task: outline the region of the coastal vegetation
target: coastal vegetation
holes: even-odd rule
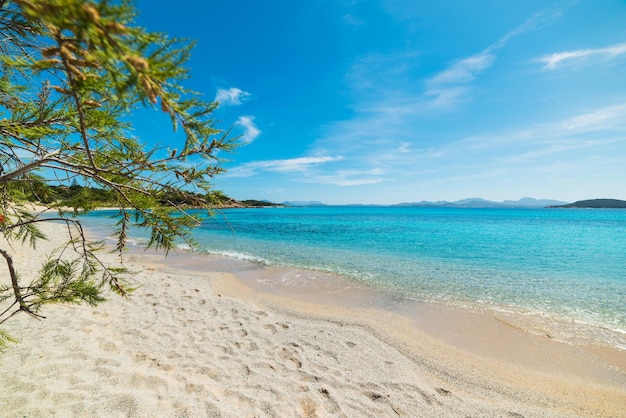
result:
[[[4,185],[14,201],[28,202],[33,204],[61,208],[79,208],[86,204],[93,207],[106,208],[118,208],[118,199],[113,190],[95,187],[83,186],[74,181],[69,186],[63,185],[48,184],[33,174],[28,182],[12,181]],[[285,205],[262,200],[245,200],[239,201],[230,197],[218,190],[211,190],[203,195],[191,192],[186,195],[170,192],[165,192],[159,201],[164,205],[171,203],[192,209],[198,200],[206,201],[208,206],[212,209],[269,207],[281,207]],[[188,196],[192,196],[191,200]]]
[[[4,239],[0,253],[6,264],[0,279],[0,325],[20,312],[42,319],[41,308],[50,303],[86,303],[94,305],[105,299],[107,289],[123,296],[132,290],[126,281],[125,268],[103,264],[97,254],[102,245],[87,239],[78,220],[73,216],[103,205],[119,208],[119,220],[115,234],[119,256],[125,252],[128,228],[135,226],[148,230],[150,235],[148,246],[168,251],[179,238],[192,245],[191,230],[201,219],[199,211],[187,212],[189,207],[211,209],[221,202],[223,195],[211,189],[211,179],[222,172],[220,156],[236,147],[237,141],[229,132],[218,129],[211,115],[218,103],[203,101],[197,93],[183,86],[189,75],[188,63],[193,43],[150,32],[133,24],[136,12],[130,1],[38,0],[0,0],[0,233]],[[37,226],[49,220],[66,223],[70,239],[59,251],[50,254],[41,269],[17,272],[11,246],[26,243],[35,251],[37,241],[45,238]],[[149,146],[132,132],[133,110],[147,108],[168,115],[177,143]],[[30,200],[43,203],[57,215],[44,217],[30,205]],[[0,332],[0,349],[11,338]]]

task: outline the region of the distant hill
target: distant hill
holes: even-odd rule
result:
[[[292,207],[313,206],[327,206],[323,203],[318,201],[286,201],[281,203],[283,204],[281,205]]]
[[[342,205],[337,206],[379,206],[402,207],[440,207],[463,208],[541,208],[567,205],[568,202],[550,199],[537,199],[529,197],[525,197],[516,201],[510,200],[506,200],[502,202],[491,201],[480,198],[472,198],[464,199],[452,202],[446,201],[439,201],[433,202],[429,201],[411,202],[407,202],[391,205],[352,204]],[[319,201],[286,201],[281,204],[289,207],[318,206],[329,206]]]
[[[549,199],[536,199],[528,197],[523,198],[515,201],[506,200],[502,203],[509,206],[524,207],[546,207],[556,205],[560,205],[567,204],[567,202]]]
[[[504,204],[487,200],[480,198],[469,198],[467,199],[463,199],[458,201],[452,202],[455,206],[473,208],[481,208],[496,207],[500,207],[505,206]]]
[[[538,208],[568,204],[566,202],[548,199],[537,199],[526,197],[516,201],[508,200],[501,202],[496,202],[478,198],[469,198],[453,202],[443,201],[431,202],[425,201],[409,203],[404,203],[394,206],[417,207],[448,207],[471,208]]]
[[[612,199],[592,199],[590,200],[584,200],[575,202],[570,204],[560,205],[555,205],[549,207],[553,208],[615,208],[626,209],[626,201],[622,200]]]

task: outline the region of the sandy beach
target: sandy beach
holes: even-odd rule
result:
[[[547,417],[626,416],[626,352],[614,348],[565,344],[549,336],[527,331],[510,321],[487,312],[473,312],[428,305],[406,306],[395,311],[382,309],[369,293],[348,283],[311,283],[296,287],[272,281],[272,270],[253,270],[236,274],[223,270],[220,258],[165,257],[151,253],[129,255],[124,263],[134,271],[133,280],[143,285],[126,299],[114,296],[100,306],[50,306],[42,313],[48,317],[40,322],[22,314],[9,321],[3,328],[20,341],[0,355],[0,416],[40,417],[408,417]],[[16,265],[25,277],[36,272],[43,256],[63,240],[63,225],[42,225],[46,235],[54,239],[40,243],[35,252],[13,247]],[[102,256],[111,263],[119,262],[115,253]],[[4,273],[1,284],[8,280]]]

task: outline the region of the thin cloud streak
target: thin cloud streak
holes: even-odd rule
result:
[[[265,172],[279,173],[283,175],[292,175],[284,178],[302,183],[331,185],[343,187],[375,184],[385,181],[383,169],[369,169],[365,170],[351,169],[329,170],[324,167],[328,164],[344,160],[343,156],[311,156],[289,159],[261,161],[256,161],[244,164],[231,169],[223,176],[227,177],[240,178],[252,177]]]
[[[368,185],[380,183],[386,179],[380,178],[350,178],[340,173],[336,174],[323,176],[319,176],[306,182],[324,184],[345,187]]]
[[[335,157],[329,156],[323,156],[319,157],[304,157],[289,159],[278,160],[256,161],[246,163],[230,169],[225,175],[229,177],[251,177],[262,171],[277,172],[285,173],[286,172],[303,172],[313,167],[332,162],[338,161],[344,158],[340,156]]]
[[[375,52],[360,56],[355,59],[346,76],[352,90],[363,97],[354,107],[357,111],[371,114],[371,118],[386,118],[401,119],[415,115],[423,115],[438,111],[450,111],[469,96],[472,91],[472,82],[495,64],[497,57],[496,52],[505,47],[510,40],[524,33],[546,25],[551,20],[562,15],[559,13],[542,12],[536,14],[495,41],[484,49],[472,55],[455,60],[446,67],[423,81],[421,90],[406,88],[416,83],[409,78],[411,73],[420,63],[421,52],[415,50],[390,52],[386,54]]]
[[[480,52],[465,58],[460,59],[452,63],[449,67],[438,73],[426,81],[426,87],[425,96],[429,103],[429,108],[440,109],[451,108],[467,96],[470,90],[468,85],[481,74],[492,66],[496,60],[496,52],[505,47],[508,42],[515,37],[544,25],[550,20],[561,15],[559,13],[538,13],[517,27],[507,33],[495,42]]]
[[[523,153],[506,158],[499,159],[499,162],[504,164],[517,163],[522,163],[538,159],[540,157],[556,154],[561,154],[565,152],[590,148],[606,145],[619,142],[624,142],[626,139],[603,140],[605,141],[595,140],[571,141],[563,141],[547,144],[545,148],[539,148]]]
[[[604,48],[594,49],[585,49],[560,52],[540,57],[536,61],[544,63],[543,70],[547,71],[554,70],[568,63],[577,63],[582,64],[594,57],[604,58],[609,60],[620,56],[626,54],[626,43],[621,43]]]
[[[561,161],[587,161],[585,167],[589,167],[588,160],[594,156],[606,168],[604,161],[614,157],[626,164],[626,157],[615,155],[626,140],[626,105],[604,107],[589,111],[576,116],[541,124],[537,124],[529,128],[502,132],[495,134],[457,140],[440,148],[441,154],[438,158],[437,166],[453,163],[455,171],[471,175],[472,172],[499,168],[508,171],[513,178],[518,175],[516,167],[524,166],[525,173],[546,165]],[[580,163],[571,170],[581,173],[584,164]],[[430,162],[424,161],[425,166]]]
[[[494,55],[487,50],[485,50],[477,54],[461,60],[455,63],[447,69],[441,72],[429,80],[429,84],[466,83],[472,81],[478,74],[491,66],[495,59]]]
[[[323,143],[328,145],[317,150],[331,149],[331,145],[341,146],[340,152],[349,156],[350,174],[338,172],[326,172],[322,175],[308,177],[307,182],[343,186],[395,182],[399,179],[419,179],[422,185],[440,182],[451,182],[483,178],[492,178],[502,180],[497,173],[506,173],[513,178],[517,176],[513,167],[523,163],[531,170],[562,158],[583,159],[590,155],[599,155],[603,160],[614,155],[614,149],[620,143],[626,142],[626,105],[613,105],[589,110],[574,116],[548,122],[535,124],[527,128],[487,134],[476,137],[457,138],[437,146],[418,147],[416,143],[397,138],[369,137],[364,140],[358,140],[360,135],[350,136],[349,125],[343,125],[344,131],[335,131],[333,137],[326,137]],[[444,173],[456,173],[449,176]],[[626,164],[626,157],[621,158]]]
[[[496,52],[504,47],[515,37],[543,25],[558,14],[539,13],[519,25],[476,54],[455,61],[420,84],[408,79],[414,68],[420,64],[418,51],[398,51],[386,54],[372,53],[358,57],[345,76],[358,99],[355,109],[355,118],[329,124],[325,133],[314,145],[313,149],[318,155],[336,152],[350,156],[350,169],[364,171],[375,168],[385,170],[385,178],[391,178],[393,174],[400,176],[410,176],[417,161],[424,163],[449,158],[453,148],[460,144],[446,144],[438,147],[426,146],[410,147],[420,142],[420,128],[416,118],[432,115],[435,112],[449,112],[453,107],[471,94],[473,82],[492,66],[496,60]]]
[[[611,106],[602,108],[579,115],[569,119],[561,123],[561,126],[568,130],[604,130],[616,126],[621,126],[624,130],[624,121],[626,118],[626,104],[621,105]]]

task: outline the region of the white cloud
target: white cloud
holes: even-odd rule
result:
[[[570,151],[591,148],[605,149],[609,145],[626,141],[623,134],[626,130],[626,105],[615,105],[593,109],[575,116],[551,122],[537,124],[515,131],[508,131],[497,134],[461,139],[445,147],[445,153],[460,155],[491,155],[494,151],[498,152],[505,151],[506,157],[498,159],[502,163],[529,161],[544,156],[564,153]]]
[[[366,185],[379,183],[385,180],[381,175],[384,173],[378,169],[372,169],[370,170],[339,170],[336,172],[317,176],[307,179],[308,182],[326,184],[344,187]]]
[[[304,157],[291,159],[267,161],[263,164],[265,169],[272,171],[284,172],[295,171],[301,171],[310,167],[319,165],[343,159],[340,157],[322,156],[324,157]]]
[[[480,52],[465,58],[454,61],[450,66],[436,74],[427,81],[425,95],[428,101],[428,108],[445,108],[453,106],[466,96],[470,91],[468,86],[482,73],[491,67],[497,58],[495,52],[505,47],[508,42],[515,37],[544,25],[550,20],[561,15],[559,13],[538,13],[509,32]]]
[[[487,49],[477,54],[456,62],[447,69],[441,72],[430,79],[429,83],[433,84],[456,83],[465,83],[471,81],[480,73],[491,66],[495,59],[494,55]]]
[[[475,92],[474,86],[496,63],[500,52],[516,38],[545,24],[558,16],[554,13],[539,13],[472,54],[462,55],[444,64],[428,78],[416,83],[415,74],[421,74],[422,52],[415,50],[399,50],[386,53],[373,52],[356,57],[345,76],[355,100],[353,118],[332,122],[324,126],[312,149],[316,155],[340,154],[351,157],[340,166],[325,166],[309,171],[299,180],[311,183],[351,186],[380,183],[391,185],[398,178],[412,179],[437,176],[446,171],[455,172],[460,169],[465,177],[474,171],[484,172],[482,158],[489,159],[489,164],[498,164],[490,153],[495,149],[508,155],[514,154],[505,147],[512,142],[507,134],[486,136],[475,141],[452,137],[446,133],[432,132],[423,122],[423,117],[450,110],[467,100]],[[533,137],[525,146],[515,143],[517,155],[537,149],[543,150],[546,146],[536,142],[538,138]]]
[[[470,90],[468,86],[475,79],[483,72],[492,66],[496,58],[492,50],[504,46],[504,42],[500,40],[495,44],[476,54],[456,61],[447,68],[436,74],[426,81],[426,86],[425,97],[427,100],[428,109],[439,108],[444,109],[453,106],[465,97]],[[511,37],[507,34],[507,38]]]
[[[334,171],[329,171],[325,165],[345,159],[341,156],[308,156],[296,158],[276,160],[256,161],[242,164],[229,170],[224,176],[242,178],[252,177],[263,172],[279,173],[287,179],[303,183],[332,185],[345,187],[379,183],[384,181],[383,172],[379,169],[352,170],[348,169],[341,169]]]
[[[499,50],[505,47],[514,38],[543,25],[559,14],[538,13],[511,30],[479,52],[471,55],[454,59],[420,85],[414,81],[415,70],[423,65],[421,52],[414,50],[401,50],[388,53],[373,52],[357,57],[346,74],[346,78],[355,94],[361,100],[354,106],[357,111],[365,112],[385,118],[401,119],[419,114],[432,113],[433,110],[449,110],[471,94],[473,82],[495,64]]]
[[[244,132],[240,139],[244,144],[248,144],[254,141],[261,133],[254,123],[254,117],[250,116],[240,116],[236,123],[236,125],[242,128]]]
[[[503,164],[518,163],[524,163],[530,161],[536,160],[540,158],[555,154],[562,154],[566,152],[583,149],[599,147],[620,142],[623,142],[623,139],[613,139],[600,141],[598,140],[588,140],[565,139],[561,140],[554,140],[550,143],[536,144],[537,146],[527,151],[521,151],[514,155],[498,159],[499,162]]]
[[[583,63],[587,60],[595,57],[599,58],[612,59],[621,55],[626,54],[626,43],[621,43],[604,48],[594,49],[585,49],[560,52],[540,57],[536,61],[544,63],[543,70],[554,70],[566,63]]]
[[[420,55],[417,51],[405,50],[388,53],[372,52],[360,56],[355,59],[346,74],[346,79],[355,93],[361,94],[368,98],[374,98],[378,101],[382,97],[388,96],[389,92],[400,91],[404,91],[407,85],[411,80],[412,71],[420,64],[418,59]]]
[[[623,125],[624,119],[626,119],[626,105],[617,105],[613,106],[605,107],[573,117],[561,123],[561,126],[567,130],[585,131],[592,130],[596,130],[600,129],[604,130],[609,128],[616,123]]]
[[[243,91],[240,89],[233,87],[229,89],[218,89],[216,94],[215,101],[216,101],[223,105],[238,105],[242,104],[242,100],[245,100],[246,97],[250,96],[250,93]]]
[[[261,171],[279,172],[283,173],[288,172],[304,172],[313,167],[332,162],[341,160],[344,158],[339,156],[335,157],[329,156],[314,156],[310,157],[302,157],[298,158],[277,160],[255,161],[243,164],[234,168],[228,170],[228,176],[233,177],[250,177],[255,175]]]

